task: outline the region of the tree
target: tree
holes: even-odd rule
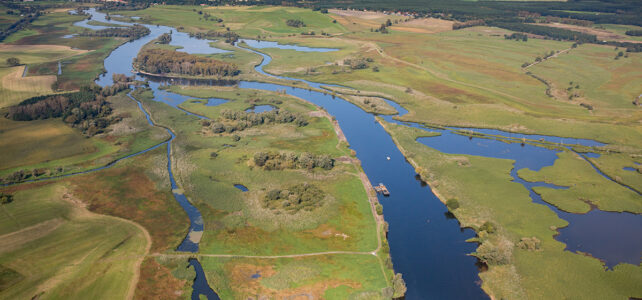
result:
[[[20,60],[18,58],[14,57],[9,57],[11,58],[7,58],[6,63],[10,66],[16,66],[20,65]]]
[[[396,273],[393,279],[393,289],[394,291],[393,298],[399,298],[404,296],[407,290],[407,288],[405,282],[402,277],[402,273]]]

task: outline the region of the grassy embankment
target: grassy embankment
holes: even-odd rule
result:
[[[444,154],[417,142],[415,138],[428,135],[423,131],[384,122],[387,131],[391,133],[400,149],[443,202],[456,198],[461,206],[452,211],[462,225],[479,231],[477,255],[490,259],[488,271],[480,273],[483,283],[482,288],[495,298],[517,299],[524,298],[540,299],[551,298],[578,298],[623,299],[642,296],[638,283],[642,278],[642,267],[622,263],[611,270],[605,270],[601,262],[591,257],[564,251],[565,245],[555,240],[556,229],[566,226],[567,222],[560,219],[547,207],[532,203],[527,191],[519,184],[511,181],[509,173],[513,166],[513,161],[474,156]],[[520,245],[520,239],[536,237],[541,243],[538,249],[530,249]],[[492,233],[478,229],[486,222],[491,222],[496,230]]]
[[[236,298],[252,295],[295,295],[303,289],[316,297],[329,293],[350,294],[373,293],[377,295],[387,284],[382,272],[381,261],[369,253],[377,248],[377,231],[366,193],[357,175],[358,170],[353,165],[337,162],[333,170],[264,170],[250,162],[256,152],[283,151],[298,153],[329,154],[335,158],[350,155],[345,143],[340,143],[329,120],[313,113],[314,106],[283,94],[226,87],[197,88],[172,86],[169,90],[200,98],[215,96],[230,100],[218,106],[206,106],[199,101],[188,101],[180,107],[216,120],[223,109],[242,111],[254,105],[269,104],[284,110],[309,115],[309,124],[303,128],[288,124],[261,125],[229,134],[213,134],[203,130],[198,118],[188,116],[161,103],[150,101],[151,91],[137,94],[159,123],[172,129],[177,135],[173,148],[176,178],[190,201],[196,205],[204,216],[205,230],[200,247],[201,258],[210,284],[224,296]],[[324,204],[310,212],[302,211],[293,214],[263,207],[261,201],[267,191],[304,182],[314,184],[327,194]],[[222,254],[273,256],[331,252],[334,251],[355,252],[338,257],[334,254],[276,260],[275,258],[257,259],[241,258],[230,260],[205,256]],[[289,262],[301,263],[312,271],[306,278],[295,278],[289,266],[282,272],[273,272]],[[360,266],[372,274],[366,278],[350,271],[353,262],[360,262]],[[267,268],[273,270],[259,279],[242,276]],[[334,267],[324,266],[326,260],[340,260],[343,264]],[[233,185],[242,184],[250,190],[244,193]],[[240,140],[234,142],[233,135],[238,135]]]

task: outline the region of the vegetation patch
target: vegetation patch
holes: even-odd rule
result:
[[[283,152],[279,153],[271,152],[256,152],[253,157],[253,161],[254,165],[261,167],[265,170],[302,169],[311,169],[318,167],[328,170],[333,169],[335,161],[328,154],[317,155],[307,152],[302,153],[298,155],[292,152]]]
[[[311,211],[318,207],[322,206],[326,195],[325,193],[313,184],[302,183],[300,184],[290,186],[285,189],[274,189],[267,192],[263,199],[263,207],[271,209],[281,209],[293,214],[301,210]]]

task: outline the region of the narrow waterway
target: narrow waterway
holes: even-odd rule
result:
[[[403,274],[408,287],[406,299],[481,299],[488,298],[480,288],[476,259],[467,255],[475,250],[476,245],[464,241],[476,235],[471,229],[461,229],[456,219],[449,218],[445,207],[426,185],[416,180],[414,168],[407,162],[385,130],[375,120],[374,115],[367,113],[351,103],[324,93],[275,84],[242,81],[238,83],[238,87],[283,92],[304,99],[322,107],[337,119],[351,146],[356,152],[368,177],[375,184],[384,182],[391,192],[391,197],[380,197],[386,221],[390,224],[389,240],[395,271]],[[553,163],[557,159],[555,150],[532,146],[522,147],[526,153],[512,152],[493,144],[491,152],[481,151],[480,143],[506,143],[485,139],[473,139],[455,134],[449,135],[446,129],[441,137],[419,140],[424,144],[446,153],[467,154],[516,160],[513,179],[528,188],[534,201],[548,206],[562,218],[570,222],[569,226],[561,230],[558,239],[567,243],[569,250],[590,252],[595,256],[605,260],[609,266],[621,261],[639,264],[640,241],[628,245],[619,235],[606,236],[619,229],[630,234],[642,230],[640,215],[611,213],[594,210],[587,214],[579,215],[566,213],[543,201],[532,191],[532,187],[546,184],[525,182],[515,174],[517,170],[526,167],[536,170]],[[97,83],[104,86],[112,83],[112,75],[116,73],[131,75],[131,62],[142,46],[164,33],[173,31],[172,44],[195,45],[180,50],[192,53],[212,53],[207,40],[194,39],[169,27],[146,25],[152,32],[149,36],[121,45],[105,61],[106,74],[98,79]],[[199,232],[204,230],[200,214],[179,191],[171,173],[171,140],[166,143],[168,147],[168,168],[173,191],[177,201],[183,206],[190,217],[190,233],[176,250],[191,252],[198,251]],[[199,262],[195,259],[190,261],[197,273],[192,299],[197,299],[201,295],[216,297],[206,281]],[[156,99],[174,107],[190,98],[159,89],[160,83],[151,83]],[[315,88],[330,85],[268,74],[262,68],[272,60],[268,55],[250,50],[262,56],[264,61],[256,67],[257,72],[270,77],[304,82]],[[246,40],[243,46],[280,47],[272,42],[260,42]],[[598,146],[602,144],[589,140],[565,139],[561,142]],[[530,139],[542,139],[556,142],[562,138],[543,136],[523,136]],[[521,135],[489,130],[485,133],[521,138]],[[104,22],[104,15],[91,9],[92,19]],[[613,242],[614,247],[605,248],[603,239]],[[602,229],[605,236],[593,234],[598,226]],[[215,106],[226,100],[211,98]],[[630,260],[634,251],[638,253],[637,262]],[[405,112],[403,108],[391,102],[401,114]],[[323,48],[318,51],[334,51],[335,49]],[[308,53],[316,48],[304,47]],[[386,120],[396,122],[389,116]],[[551,185],[545,185],[554,188],[563,188]],[[419,128],[418,124],[407,124]],[[174,139],[173,133],[167,130]]]

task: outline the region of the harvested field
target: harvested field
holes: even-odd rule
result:
[[[2,76],[0,83],[0,108],[12,105],[17,103],[20,101],[30,97],[53,93],[52,86],[56,81],[57,77],[53,75],[37,76],[22,77],[26,66],[19,66],[7,69],[0,69],[0,76]]]
[[[416,19],[406,22],[394,25],[390,28],[393,30],[403,31],[417,33],[425,33],[429,34],[443,32],[452,30],[452,24],[455,22],[440,19],[432,18],[427,18],[423,19]]]
[[[551,27],[559,28],[576,31],[588,34],[596,35],[599,40],[614,41],[623,42],[638,43],[642,43],[642,41],[633,40],[626,36],[618,34],[608,30],[581,26],[568,24],[556,23],[549,23],[547,24],[538,24],[536,25]]]

